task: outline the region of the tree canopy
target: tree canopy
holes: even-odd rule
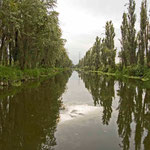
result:
[[[72,63],[67,54],[67,52],[64,47],[65,41],[62,37],[62,33],[59,25],[58,14],[59,13],[55,11],[56,1],[57,0],[1,0],[0,5],[0,64],[3,65],[11,65],[9,66],[16,65],[22,69],[26,68],[45,67],[67,67],[73,64]]]

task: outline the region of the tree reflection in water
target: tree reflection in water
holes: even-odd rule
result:
[[[43,81],[38,81],[30,83],[26,83],[26,84],[19,88],[9,88],[4,90],[0,90],[0,150],[35,150],[50,149],[57,144],[56,139],[54,135],[59,117],[59,109],[61,105],[61,101],[60,96],[64,93],[66,84],[71,74],[72,73],[67,72],[57,75],[50,79]]]
[[[112,112],[112,102],[115,96],[114,87],[114,79],[110,78],[105,78],[104,76],[100,76],[96,73],[92,73],[88,74],[80,74],[80,75],[84,82],[87,89],[89,90],[93,97],[95,107],[97,105],[101,105],[103,108],[103,117],[102,115],[103,124],[108,125],[110,121]]]
[[[119,146],[121,146],[123,150],[129,150],[130,148],[131,141],[131,137],[134,137],[135,149],[136,150],[140,150],[143,148],[146,150],[150,149],[150,115],[150,88],[149,83],[145,83],[140,81],[132,80],[115,80],[113,77],[103,76],[98,75],[98,73],[81,73],[80,71],[79,75],[84,82],[86,87],[89,91],[93,97],[94,102],[94,106],[99,105],[104,108],[103,109],[102,121],[104,125],[109,125],[110,120],[112,117],[113,108],[112,110],[112,104],[114,100],[118,100],[115,97],[115,92],[117,95],[117,97],[119,97],[117,109],[118,115],[117,119],[118,133],[119,136],[122,140],[122,144]]]

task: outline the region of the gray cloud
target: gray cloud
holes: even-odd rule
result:
[[[96,36],[102,36],[102,33],[104,33],[104,29],[105,23],[106,21],[111,20],[113,21],[116,33],[116,38],[115,40],[116,46],[119,50],[120,45],[119,41],[120,35],[120,27],[122,20],[122,16],[123,12],[127,10],[127,6],[123,6],[129,1],[127,0],[58,0],[58,8],[57,8],[60,13],[59,20],[60,18],[60,23],[63,33],[63,37],[68,41],[66,45],[70,58],[72,59],[75,64],[78,63],[79,55],[80,52],[82,57],[86,52],[93,44]],[[140,6],[141,0],[136,0],[136,4],[137,8],[136,11],[138,18],[137,17],[137,22],[139,22],[139,18]]]

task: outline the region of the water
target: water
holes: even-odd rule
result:
[[[70,72],[66,72],[49,79],[44,79],[40,81],[36,81],[25,83],[22,87],[16,88],[0,89],[0,150],[150,150],[150,84],[146,82],[142,82],[135,80],[131,80],[125,79],[121,80],[117,80],[112,77],[100,76],[95,73],[82,73],[72,72],[72,76]]]

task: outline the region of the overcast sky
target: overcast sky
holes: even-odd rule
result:
[[[112,20],[114,24],[116,35],[115,41],[116,45],[116,46],[119,50],[120,45],[119,41],[120,35],[120,27],[122,20],[122,16],[123,12],[127,10],[127,6],[123,6],[129,1],[127,0],[57,0],[57,10],[60,14],[59,16],[60,24],[63,34],[63,39],[64,37],[67,41],[66,46],[69,56],[72,60],[74,64],[77,64],[79,60],[79,52],[82,58],[83,57],[88,49],[92,46],[95,41],[96,36],[104,37],[103,33],[105,32],[105,29],[104,29],[106,21]],[[137,17],[137,22],[139,22],[139,16],[141,0],[136,0],[136,11],[138,18]]]

